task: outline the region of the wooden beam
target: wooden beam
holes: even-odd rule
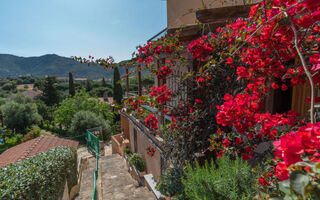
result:
[[[185,42],[193,40],[198,38],[203,34],[207,34],[210,32],[215,32],[216,29],[225,25],[226,23],[226,21],[221,21],[217,22],[213,22],[208,24],[202,25],[191,25],[180,28],[178,28],[168,29],[168,34],[165,36],[170,37],[170,35],[175,33],[178,30],[180,30],[180,35],[179,39],[181,42]]]
[[[142,91],[141,76],[141,69],[140,65],[137,69],[138,77],[138,96],[142,96]]]
[[[227,20],[234,19],[241,17],[248,17],[249,11],[250,13],[250,7],[253,5],[240,5],[238,6],[234,6],[222,7],[218,8],[204,9],[196,11],[196,16],[198,20],[202,23],[209,23],[225,21]]]
[[[124,68],[126,69],[126,95],[128,98],[129,94],[129,72],[128,67]]]

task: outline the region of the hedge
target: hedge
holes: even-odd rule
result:
[[[11,199],[18,200],[22,199],[26,200],[37,199],[56,200],[62,197],[65,185],[67,179],[69,191],[73,186],[77,184],[77,153],[73,148],[60,146],[39,154],[23,161],[8,165],[0,169],[0,199],[10,200]]]

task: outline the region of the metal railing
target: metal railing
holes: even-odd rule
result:
[[[98,172],[99,168],[98,167],[99,155],[100,147],[99,142],[100,144],[99,138],[93,134],[88,130],[86,132],[86,136],[87,142],[89,149],[95,153],[96,157],[96,168],[94,174],[94,188],[92,198],[92,200],[96,200],[97,198],[97,186]]]

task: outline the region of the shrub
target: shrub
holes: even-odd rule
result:
[[[127,156],[128,155],[132,154],[132,150],[131,152],[130,146],[129,148],[128,146],[124,148],[124,152]]]
[[[236,200],[234,199],[243,200],[251,200],[255,195],[257,191],[257,186],[254,181],[258,179],[257,175],[253,173],[251,167],[245,162],[238,158],[235,160],[231,160],[223,156],[222,158],[217,160],[218,168],[217,168],[212,161],[211,164],[206,163],[204,167],[200,167],[197,162],[194,170],[189,163],[187,166],[186,177],[182,178],[182,182],[185,188],[185,193],[188,198],[194,200]]]
[[[179,198],[177,199],[185,199],[181,197],[185,196],[184,195],[184,187],[181,181],[181,180],[183,176],[183,170],[176,168],[170,168],[168,172],[162,175],[161,176],[156,188],[160,193],[166,196],[172,197],[174,196]]]
[[[35,138],[39,137],[41,134],[41,132],[39,128],[37,128],[35,129],[30,131],[25,135],[24,136],[21,141],[22,143]]]
[[[76,93],[73,97],[70,97],[66,99],[62,102],[60,107],[54,112],[55,117],[54,121],[59,124],[67,128],[70,128],[70,125],[76,113],[80,111],[89,111],[94,113],[97,115],[102,115],[104,119],[108,120],[112,125],[113,121],[114,115],[110,110],[110,105],[104,102],[101,102],[99,99],[95,98],[91,98],[88,93],[83,90],[80,90],[82,91]]]
[[[22,140],[23,136],[22,134],[17,134],[17,135],[10,137],[5,137],[7,148],[9,148],[17,145],[20,144],[21,140]],[[6,148],[3,142],[2,144],[1,142],[0,146],[1,150],[3,148]]]
[[[92,112],[88,111],[78,111],[80,112],[76,113],[72,121],[70,129],[71,134],[76,135],[80,135],[85,133],[87,129],[98,127],[102,127],[102,135],[99,135],[99,138],[103,140],[109,140],[111,137],[111,128],[108,122],[102,118],[104,117],[98,116]]]
[[[136,169],[141,172],[145,171],[146,166],[145,165],[145,159],[140,156],[139,154],[135,153],[131,155],[129,159],[130,159],[129,162],[131,165],[135,166]]]
[[[55,200],[61,197],[64,190],[65,182],[67,179],[69,191],[77,182],[77,155],[75,150],[70,147],[61,147],[61,146],[52,149],[20,162],[8,165],[0,169],[0,199],[40,199]]]
[[[17,96],[12,99],[8,101],[3,105],[0,108],[1,111],[3,115],[3,122],[7,127],[11,129],[15,129],[20,132],[24,132],[26,128],[33,126],[31,125],[39,124],[42,118],[38,113],[37,107],[35,103],[29,102],[29,98],[24,98],[20,96]]]

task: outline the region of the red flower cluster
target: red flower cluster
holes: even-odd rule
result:
[[[180,46],[178,41],[173,38],[172,41],[168,41],[164,42],[163,39],[161,39],[151,42],[147,42],[147,44],[138,48],[137,59],[138,57],[137,62],[140,63],[144,63],[148,65],[149,66],[152,61],[153,61],[154,57],[160,55],[161,53],[166,54],[170,54],[177,50]]]
[[[213,48],[211,44],[209,43],[208,38],[207,36],[203,35],[201,38],[194,40],[188,45],[187,51],[192,55],[194,59],[198,59],[201,61],[205,61],[206,59],[213,50]]]
[[[131,97],[129,98],[123,102],[127,105],[126,106],[135,110],[138,110],[139,113],[142,113],[142,109],[140,107],[141,104],[145,103],[145,101],[140,99],[136,99],[136,98]]]
[[[159,78],[157,79],[165,79],[168,75],[172,73],[172,69],[170,68],[166,65],[165,66],[159,69],[157,77]]]
[[[162,105],[171,100],[171,96],[172,94],[171,89],[170,91],[166,84],[163,85],[159,87],[152,87],[151,96],[156,98],[157,103],[162,104]]]
[[[153,157],[156,151],[156,148],[155,147],[151,147],[151,145],[148,145],[148,148],[146,149],[148,154],[148,157]]]
[[[313,124],[310,123],[305,126],[299,128],[297,132],[292,132],[282,136],[279,140],[277,140],[273,143],[276,149],[275,154],[276,158],[280,158],[282,161],[277,164],[275,176],[279,176],[280,180],[285,180],[289,178],[289,174],[288,169],[289,166],[298,162],[302,161],[302,158],[307,158],[313,162],[320,162],[320,122]]]
[[[148,118],[145,118],[145,122],[148,127],[152,130],[157,130],[158,128],[158,121],[157,117],[152,114],[150,114]]]

